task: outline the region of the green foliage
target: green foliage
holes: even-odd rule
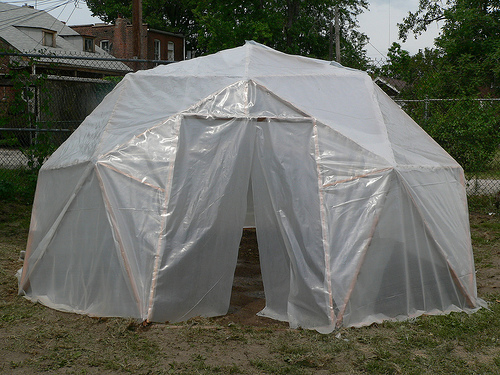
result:
[[[23,203],[32,203],[36,187],[37,179],[37,171],[24,169],[15,170],[9,169],[0,169],[0,202],[11,201],[15,201]]]
[[[284,52],[325,59],[329,59],[331,28],[335,15],[335,6],[339,9],[342,64],[357,68],[365,68],[367,64],[364,47],[368,41],[367,36],[358,30],[357,16],[368,8],[368,2],[364,0],[347,0],[311,1],[289,0],[285,2],[276,0],[245,0],[241,1],[231,0],[187,0],[177,1],[143,0],[143,20],[152,27],[173,32],[181,33],[186,36],[187,48],[194,51],[196,55],[215,52],[244,44],[245,40],[254,40]],[[86,0],[92,13],[107,22],[112,22],[120,15],[131,18],[132,13],[131,2],[122,0],[108,0],[104,1]]]
[[[427,105],[409,111],[412,116],[467,172],[479,172],[488,169],[489,163],[495,158],[500,142],[500,111],[499,107],[488,102],[468,99],[440,102],[431,102]]]
[[[123,80],[124,77],[122,76],[105,76],[107,77],[103,77],[103,79],[112,83],[115,85],[116,85]]]
[[[197,5],[192,9],[198,26],[198,38],[199,48],[208,52],[214,52],[221,49],[233,47],[243,44],[245,40],[252,39],[284,52],[303,55],[325,59],[329,59],[329,50],[332,21],[335,17],[335,7],[338,6],[341,32],[341,46],[342,64],[359,67],[366,65],[363,48],[367,41],[367,36],[356,30],[358,26],[356,18],[369,4],[365,1],[310,1],[306,4],[298,0],[292,0],[288,2],[248,0],[244,1],[212,0],[192,2]]]
[[[213,53],[219,50],[230,48],[243,44],[245,40],[251,39],[266,44],[271,44],[276,34],[281,33],[284,27],[282,15],[278,14],[276,9],[277,3],[272,1],[264,3],[259,1],[238,1],[207,0],[203,1],[196,1],[191,2],[196,23],[198,39],[198,47],[201,52]]]
[[[442,97],[437,94],[438,89],[435,85],[439,85],[436,75],[440,70],[439,66],[441,55],[436,49],[428,49],[420,50],[417,54],[412,55],[407,51],[401,48],[400,44],[394,42],[389,49],[387,55],[387,59],[381,67],[375,66],[370,67],[370,73],[375,77],[377,76],[388,77],[399,80],[405,85],[399,88],[403,89],[399,97],[403,99],[412,99],[430,97]]]
[[[4,140],[9,146],[17,146],[28,160],[28,167],[35,172],[40,168],[45,159],[55,151],[56,146],[52,140],[50,133],[45,131],[52,127],[52,122],[40,120],[45,117],[50,117],[50,92],[46,86],[47,76],[43,74],[31,75],[32,67],[36,63],[35,59],[12,58],[9,65],[7,77],[12,84],[12,94],[7,112],[0,119],[0,127],[26,129],[26,131],[12,131],[15,136]],[[42,101],[37,98],[43,94],[47,98]]]
[[[449,0],[442,2],[420,0],[418,11],[410,13],[399,26],[401,39],[405,40],[411,31],[417,35],[426,30],[429,25],[438,20],[443,21],[442,33],[436,40],[436,49],[422,51],[412,57],[397,44],[393,44],[389,50],[387,64],[373,73],[402,80],[406,83],[403,92],[399,95],[403,99],[413,99],[418,98],[424,101],[423,105],[408,104],[405,109],[428,133],[470,173],[475,173],[487,170],[497,151],[500,144],[500,111],[488,103],[476,99],[496,97],[500,95],[499,75],[500,41],[500,2],[496,0]],[[433,102],[434,99],[455,99],[457,101]]]
[[[500,57],[500,2],[496,0],[448,0],[444,2],[438,2],[427,0],[420,0],[418,11],[409,14],[399,26],[400,36],[405,41],[411,31],[418,35],[427,29],[429,25],[438,20],[443,21],[442,32],[436,40],[437,49],[441,55],[438,74],[435,81],[438,87],[430,92],[433,97],[443,97],[434,95],[446,93],[448,97],[461,95],[486,96],[495,96],[499,94],[498,85],[500,70],[498,62]]]

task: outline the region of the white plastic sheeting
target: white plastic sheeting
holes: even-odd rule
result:
[[[181,321],[197,315],[212,316],[227,314],[242,228],[252,222],[256,224],[266,303],[261,315],[289,322],[291,326],[330,332],[339,326],[358,326],[389,319],[404,319],[420,315],[475,310],[483,303],[477,298],[463,172],[460,166],[426,134],[362,72],[334,66],[328,62],[283,54],[250,41],[242,47],[126,76],[70,138],[53,155],[40,171],[25,261],[19,283],[20,293],[54,308],[98,316],[120,316],[157,321]]]

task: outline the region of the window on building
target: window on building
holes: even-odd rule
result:
[[[55,32],[49,31],[43,31],[43,44],[44,46],[55,47]]]
[[[110,53],[111,49],[111,45],[109,41],[110,40],[102,40],[100,43],[100,47],[106,52]]]
[[[86,38],[88,37],[84,38],[84,51],[87,52],[94,52],[94,42],[93,38]]]
[[[156,39],[154,41],[154,60],[160,60],[161,58],[161,47],[160,40]]]
[[[174,42],[170,41],[168,43],[168,51],[167,60],[170,61],[174,61],[175,55],[175,47]]]

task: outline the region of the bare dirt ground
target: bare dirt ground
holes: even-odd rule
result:
[[[253,228],[244,230],[240,246],[237,264],[234,277],[229,311],[227,315],[215,319],[221,324],[227,324],[234,323],[256,327],[288,327],[288,323],[279,322],[272,319],[257,316],[256,314],[265,307],[265,298],[260,269],[256,233]]]
[[[486,296],[490,294],[495,294],[500,293],[500,243],[497,232],[493,231],[488,231],[488,225],[494,222],[498,222],[500,213],[485,214],[473,213],[470,216],[470,221],[472,234],[476,272],[476,277],[478,292],[478,296]],[[483,228],[479,234],[477,230],[480,228]]]
[[[11,374],[43,373],[56,374],[189,374],[193,373],[206,374],[232,373],[253,374],[411,373],[422,373],[404,370],[405,363],[411,366],[423,363],[422,368],[430,368],[434,362],[453,357],[459,365],[443,362],[445,367],[423,373],[469,373],[468,368],[477,368],[478,364],[485,363],[493,369],[497,360],[500,373],[500,345],[487,346],[478,352],[468,348],[467,339],[454,338],[438,345],[438,338],[432,333],[427,337],[418,336],[418,340],[429,340],[424,346],[398,353],[403,343],[398,336],[404,329],[387,326],[378,326],[361,329],[343,329],[330,335],[321,335],[311,331],[289,330],[288,324],[255,315],[265,306],[255,230],[245,230],[241,242],[229,312],[224,316],[210,319],[196,318],[184,323],[143,326],[132,320],[113,318],[95,318],[56,311],[28,301],[17,295],[17,282],[13,275],[21,265],[17,257],[26,242],[25,224],[13,221],[0,232],[0,373]],[[500,298],[500,235],[497,229],[488,231],[490,223],[498,228],[499,217],[484,214],[470,214],[471,228],[475,251],[479,296],[494,302]],[[441,346],[446,350],[439,359],[432,358]],[[410,327],[403,335],[411,335],[414,328]]]

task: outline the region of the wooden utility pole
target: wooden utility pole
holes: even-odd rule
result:
[[[332,61],[333,59],[333,22],[330,22],[329,27],[329,61]]]
[[[133,56],[139,59],[142,58],[141,49],[141,42],[142,42],[141,38],[142,30],[142,0],[133,0],[132,5],[132,20],[133,42]]]
[[[336,60],[339,64],[341,63],[340,50],[340,28],[339,13],[339,9],[337,5],[335,7],[335,38],[336,56]]]

